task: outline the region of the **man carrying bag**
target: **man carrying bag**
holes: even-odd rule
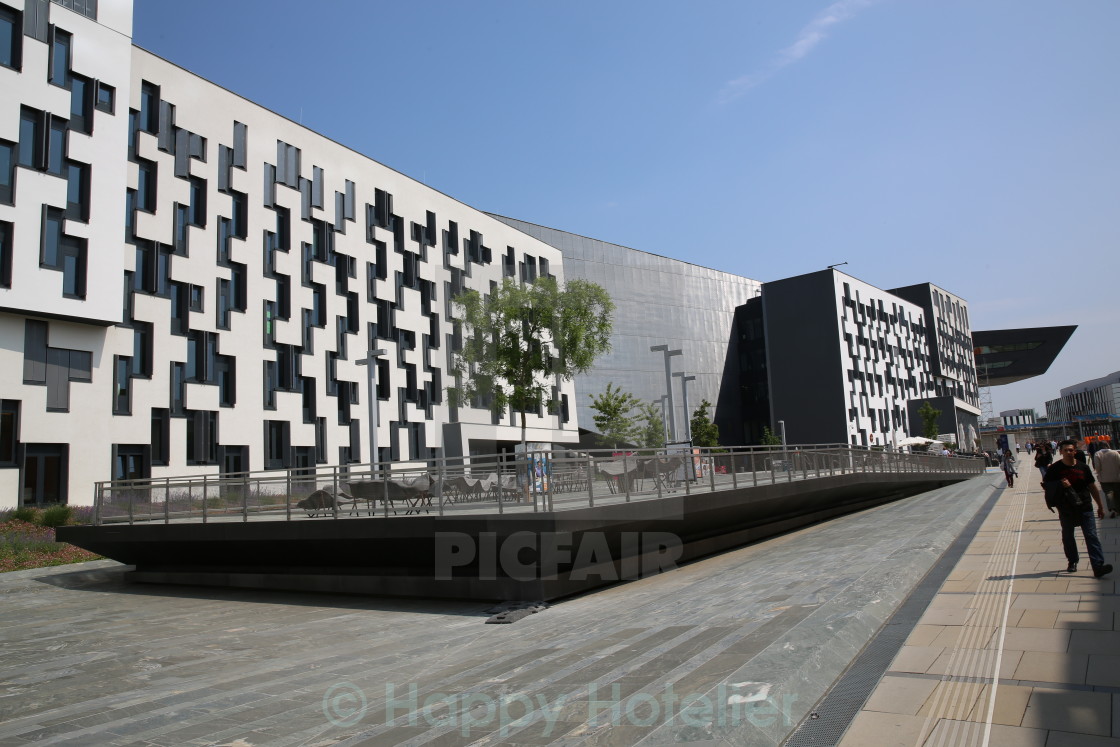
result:
[[[1061,459],[1048,467],[1043,478],[1043,485],[1047,507],[1052,511],[1057,510],[1061,527],[1063,547],[1068,563],[1067,573],[1077,572],[1079,556],[1074,534],[1075,528],[1081,527],[1094,576],[1099,578],[1113,571],[1112,565],[1105,562],[1103,551],[1097,535],[1092,505],[1095,500],[1097,508],[1097,518],[1104,518],[1104,509],[1100,493],[1092,472],[1087,466],[1076,461],[1077,445],[1073,440],[1065,440],[1058,444]]]

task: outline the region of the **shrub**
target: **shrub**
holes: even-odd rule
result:
[[[34,507],[26,506],[13,510],[8,518],[25,522],[32,524],[40,524],[40,510]]]
[[[57,504],[49,507],[43,512],[40,521],[41,525],[47,527],[55,527],[67,525],[71,520],[73,515],[73,510],[69,505],[61,504]]]

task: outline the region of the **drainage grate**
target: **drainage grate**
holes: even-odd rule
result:
[[[548,608],[548,604],[541,601],[534,602],[507,602],[485,611],[492,616],[486,620],[486,624],[511,624],[529,615],[538,613]]]
[[[907,598],[810,713],[782,744],[786,747],[822,747],[838,743],[928,606],[930,602],[965,550],[1003,492],[996,490],[918,584]]]

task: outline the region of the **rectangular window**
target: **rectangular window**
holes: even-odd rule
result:
[[[0,466],[11,467],[18,466],[17,460],[19,440],[19,426],[20,402],[16,400],[0,400]]]
[[[166,409],[154,408],[151,411],[151,434],[150,439],[152,464],[163,466],[169,463],[170,412]]]
[[[189,414],[187,421],[187,429],[186,460],[188,464],[216,464],[217,436],[217,413],[210,411],[196,411]]]
[[[14,230],[13,224],[9,222],[0,221],[0,287],[5,288],[11,288],[12,282],[12,267],[14,250],[13,246],[14,238],[13,234]]]
[[[0,141],[0,203],[14,204],[15,167],[16,163],[16,144],[5,141]]]
[[[62,210],[44,205],[41,240],[41,251],[40,262],[41,266],[57,269],[60,267],[60,251],[63,235],[63,223],[64,215]]]
[[[204,290],[202,286],[194,285],[190,285],[190,311],[203,312],[204,310]]]
[[[45,137],[43,117],[43,112],[22,106],[20,118],[18,164],[25,167],[38,169],[45,168],[46,163],[45,154]]]
[[[131,415],[130,379],[131,359],[126,356],[114,356],[114,390],[113,415]]]
[[[158,133],[159,127],[160,91],[159,87],[144,81],[141,89],[141,104],[139,122],[139,128],[143,131],[153,134]]]
[[[191,196],[188,220],[191,225],[199,227],[205,227],[206,223],[206,180],[196,177],[190,177],[190,196]]]
[[[154,213],[156,208],[156,201],[157,163],[144,159],[138,159],[139,176],[134,208],[145,212]]]
[[[96,109],[110,114],[114,114],[115,104],[115,88],[100,81],[96,83],[95,106]]]
[[[290,466],[289,443],[290,424],[286,421],[265,421],[265,469],[272,469],[284,468]]]
[[[153,327],[152,323],[146,322],[133,322],[134,342],[132,372],[134,376],[150,377],[152,373],[152,365],[153,347],[152,343]]]
[[[84,222],[88,222],[90,209],[90,169],[89,165],[67,160],[67,200],[66,219]]]
[[[51,49],[49,69],[49,82],[58,86],[67,87],[69,83],[69,73],[71,65],[71,34],[56,27],[52,27],[51,42]]]
[[[21,65],[22,21],[20,12],[6,6],[0,6],[0,65],[19,70]]]
[[[219,404],[223,407],[233,407],[236,403],[236,359],[231,356],[217,355],[216,360],[216,378],[219,389]]]
[[[234,140],[232,166],[244,170],[247,163],[247,125],[234,121]]]
[[[92,81],[82,76],[74,74],[71,78],[70,88],[71,92],[71,104],[69,126],[72,130],[88,134],[92,132],[93,114],[93,90]]]
[[[248,202],[247,195],[243,193],[231,190],[232,202],[232,216],[231,225],[232,235],[237,238],[244,239],[247,237],[247,216]]]
[[[231,290],[231,284],[229,280],[220,278],[218,280],[218,296],[217,319],[216,325],[220,329],[226,330],[230,329],[230,315],[232,307]]]
[[[62,244],[62,252],[63,292],[66,297],[84,299],[86,294],[86,239],[64,236]]]
[[[50,117],[47,159],[46,164],[48,173],[61,176],[65,173],[63,168],[66,154],[67,132],[67,120],[56,117]]]

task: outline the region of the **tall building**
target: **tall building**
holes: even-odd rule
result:
[[[0,506],[51,502],[90,503],[95,480],[200,474],[492,452],[521,438],[511,413],[498,417],[484,407],[451,408],[446,400],[452,350],[462,341],[449,300],[464,287],[486,291],[520,265],[528,275],[564,276],[561,251],[131,44],[131,2],[87,0],[0,2],[0,204]],[[577,440],[573,384],[554,386],[555,413],[529,413],[530,441],[567,444]],[[383,349],[374,373],[379,424],[372,449],[364,361],[370,349]]]
[[[664,353],[649,350],[662,344],[682,353],[669,359],[673,372],[692,377],[685,392],[680,377],[672,377],[674,419],[679,439],[686,439],[686,423],[703,399],[714,405],[709,414],[720,429],[726,444],[739,418],[739,405],[726,395],[734,391],[736,374],[727,357],[735,309],[760,293],[760,283],[752,279],[514,219],[495,215],[498,219],[562,251],[565,277],[591,280],[603,286],[617,305],[610,352],[598,360],[592,370],[575,378],[578,420],[582,428],[594,430],[592,396],[603,393],[610,382],[646,403],[659,402],[667,392]]]
[[[953,434],[957,444],[972,444],[978,436],[981,414],[974,347],[967,301],[929,282],[893,289],[889,292],[923,307],[927,321],[926,332],[930,350],[929,367],[934,390],[925,398],[933,408],[939,411],[938,434]],[[918,412],[920,402],[910,406],[910,425],[912,434],[922,435],[922,420]]]
[[[1057,425],[1068,425],[1065,433],[1072,436],[1109,435],[1113,444],[1120,443],[1120,371],[1060,389],[1060,397],[1046,402],[1047,421]]]
[[[784,423],[788,443],[838,443],[870,447],[891,447],[910,434],[908,406],[937,392],[931,366],[926,311],[920,306],[834,269],[829,269],[763,284],[761,296],[736,310],[740,383],[738,389],[743,402],[742,436],[746,442],[758,442],[763,427]]]

